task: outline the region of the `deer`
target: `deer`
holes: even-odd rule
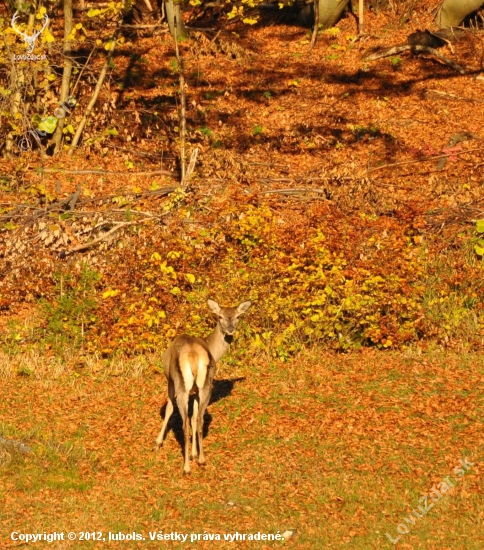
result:
[[[182,419],[184,438],[184,473],[189,474],[191,470],[190,465],[190,455],[192,459],[198,458],[198,465],[205,465],[205,460],[203,444],[203,433],[204,415],[211,397],[213,380],[215,373],[216,364],[228,351],[233,340],[236,328],[241,318],[248,310],[251,305],[251,301],[246,301],[235,307],[222,307],[215,301],[208,298],[207,303],[210,310],[218,319],[216,326],[212,333],[203,339],[185,334],[176,337],[163,354],[162,362],[168,385],[168,400],[161,430],[156,440],[154,450],[158,450],[163,444],[165,434],[169,420],[173,412],[175,399]],[[189,396],[191,392],[195,393],[191,422],[192,434],[192,442],[191,455],[189,454],[190,434],[190,424],[188,410]],[[197,435],[199,451],[197,453]]]

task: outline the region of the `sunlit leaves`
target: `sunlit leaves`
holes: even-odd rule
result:
[[[115,290],[109,289],[102,294],[102,298],[105,299],[112,297],[114,297],[118,295],[120,291],[119,290]]]
[[[474,245],[474,250],[478,256],[484,256],[484,239],[482,238],[478,238]],[[484,219],[481,219],[476,221],[476,232],[480,234],[484,234]]]

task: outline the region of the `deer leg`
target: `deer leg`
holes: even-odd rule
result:
[[[197,458],[198,455],[196,437],[197,439],[197,424],[199,404],[199,399],[198,395],[195,395],[193,406],[193,410],[191,422],[192,428],[192,448],[191,457],[192,459]]]
[[[184,472],[188,474],[190,471],[189,448],[190,438],[190,423],[188,413],[188,406],[189,392],[179,394],[177,397],[177,404],[180,414],[182,418],[183,425],[184,439]]]
[[[162,446],[165,433],[170,418],[173,412],[174,407],[173,403],[175,398],[175,389],[173,381],[169,379],[168,382],[168,400],[165,412],[165,414],[161,430],[157,438],[155,448],[154,450],[156,450]]]
[[[206,409],[210,399],[211,391],[210,385],[208,388],[203,388],[199,390],[199,398],[200,400],[198,416],[197,427],[199,446],[199,454],[198,463],[201,465],[205,464],[204,452],[203,445],[203,437],[204,417]]]

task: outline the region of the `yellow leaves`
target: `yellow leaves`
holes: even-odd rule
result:
[[[116,41],[114,40],[110,40],[104,45],[104,49],[107,51],[110,51],[114,50],[116,43]]]
[[[258,18],[244,18],[243,21],[243,23],[250,25],[253,25],[257,23],[258,22]]]
[[[43,32],[42,34],[41,43],[53,43],[55,42],[55,38],[54,37],[50,31],[48,27],[46,27]]]
[[[185,273],[185,277],[190,284],[192,284],[194,283],[196,279],[194,275],[190,273]]]
[[[119,290],[115,290],[109,289],[102,294],[102,298],[105,299],[112,297],[114,297],[118,295],[120,291]]]
[[[176,280],[177,276],[173,267],[169,266],[168,266],[166,261],[163,261],[160,266],[160,270],[165,274],[170,276],[171,278]]]
[[[238,16],[242,16],[244,10],[243,6],[238,7],[234,5],[231,11],[227,15],[228,19],[232,19]]]
[[[179,288],[175,286],[169,292],[175,296],[177,296],[182,293],[181,292],[180,288]]]
[[[300,83],[300,80],[296,79],[288,82],[288,87],[298,87]]]
[[[331,37],[335,37],[338,36],[341,31],[340,30],[338,27],[334,27],[327,29],[323,32],[327,35]]]
[[[199,0],[190,0],[190,5],[195,6],[193,7],[200,5],[201,5],[201,1]]]
[[[158,252],[154,252],[151,256],[150,259],[152,261],[161,261],[161,257],[159,253]]]

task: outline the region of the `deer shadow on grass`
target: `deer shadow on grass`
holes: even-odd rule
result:
[[[212,416],[209,411],[210,405],[231,395],[233,389],[236,383],[244,381],[246,377],[240,377],[232,380],[227,379],[219,380],[214,380],[213,385],[211,398],[204,416],[203,436],[204,440],[207,437],[212,420]],[[164,442],[172,430],[180,447],[182,456],[184,452],[184,437],[182,420],[175,400],[173,413],[168,423],[167,429],[164,440]],[[194,396],[191,394],[189,401],[189,417],[191,418],[193,411],[193,406]],[[166,413],[167,402],[160,408],[160,414],[162,421]]]

